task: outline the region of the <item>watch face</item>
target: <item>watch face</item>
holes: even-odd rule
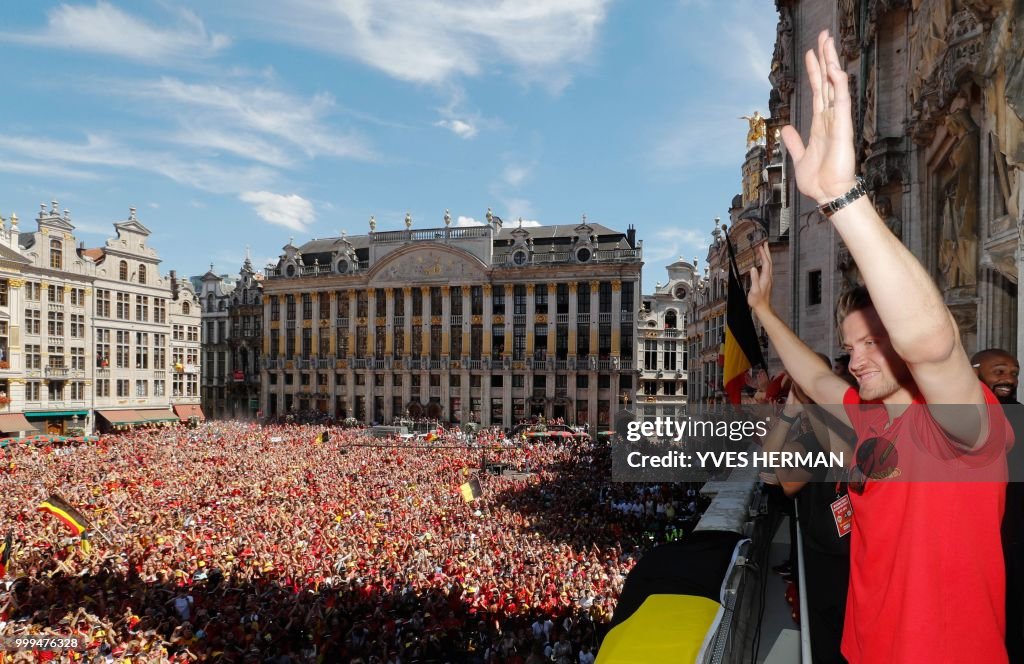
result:
[[[584,247],[578,250],[576,255],[578,262],[585,262],[589,261],[591,257],[591,253],[590,249]]]
[[[527,259],[527,254],[522,251],[518,251],[513,254],[513,260],[516,265],[522,265],[526,263]]]
[[[338,273],[343,274],[347,272],[348,268],[348,263],[344,260],[340,260],[337,265],[337,269]]]
[[[290,277],[295,275],[295,269],[294,265],[288,265],[286,269],[286,275]]]
[[[677,299],[681,300],[685,299],[687,293],[685,288],[680,286],[676,288],[674,294]]]

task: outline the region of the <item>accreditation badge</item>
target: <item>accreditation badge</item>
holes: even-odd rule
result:
[[[849,534],[852,530],[853,516],[853,512],[851,502],[848,494],[844,494],[830,505],[839,537],[841,538]]]

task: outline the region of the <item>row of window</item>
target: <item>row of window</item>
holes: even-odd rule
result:
[[[68,334],[71,338],[85,338],[85,314],[69,314],[66,319],[64,311],[48,311],[47,316],[47,335],[52,336],[65,336],[65,320],[69,321]],[[37,309],[26,309],[24,319],[25,333],[29,335],[40,335],[42,328],[42,318],[41,311]]]
[[[298,336],[292,327],[284,330],[284,356],[308,358],[315,354],[323,358],[332,357],[330,328],[320,327],[317,345],[313,345],[312,328],[304,328]],[[589,327],[581,327],[576,337],[575,354],[579,356],[591,355],[594,350],[601,356],[611,356],[612,333],[611,326],[606,324],[598,327],[598,344],[596,349],[591,348]],[[473,359],[481,359],[483,348],[483,327],[475,324],[470,330],[470,349],[463,348],[463,334],[458,331],[450,334],[448,354],[453,357],[461,357],[466,350]],[[410,353],[414,356],[429,354],[438,360],[443,350],[443,326],[432,325],[429,332],[428,347],[425,351],[423,334],[414,331],[410,338]],[[520,360],[526,359],[527,342],[526,325],[514,325],[511,337],[511,350],[513,359]],[[534,359],[546,359],[548,344],[548,327],[543,323],[534,326]],[[555,358],[564,359],[570,354],[568,325],[557,325],[555,336]],[[356,329],[354,357],[368,357],[368,327],[359,325]],[[494,327],[491,338],[492,357],[500,357],[506,350],[505,327]],[[339,358],[347,358],[351,352],[347,328],[337,328],[337,347],[333,355]],[[381,357],[386,356],[386,326],[376,326],[374,356]],[[623,332],[620,342],[620,354],[625,360],[633,357],[633,337],[628,330]],[[395,358],[404,354],[405,329],[395,328],[392,353]],[[272,329],[270,333],[271,356],[279,353],[281,337],[280,330]]]
[[[504,375],[493,374],[486,377],[492,389],[504,388]],[[526,387],[526,376],[522,374],[513,374],[510,378],[510,384],[513,389]],[[629,375],[623,374],[619,376],[618,390],[632,390],[633,378]],[[597,389],[610,389],[612,385],[611,375],[607,374],[598,374]],[[546,390],[546,376],[534,375],[531,388],[535,390]],[[568,390],[568,377],[564,375],[555,376],[555,391]],[[576,389],[587,389],[589,385],[589,376],[581,375],[576,378],[575,385]],[[478,375],[470,375],[470,388],[480,388],[485,377]],[[307,373],[300,373],[297,385],[312,386],[312,377]],[[373,383],[375,387],[385,387],[386,374],[373,374]],[[449,380],[449,388],[461,388],[461,375],[450,375]],[[404,379],[403,374],[391,374],[392,387],[402,387]],[[429,387],[441,387],[441,377],[437,374],[430,374],[429,379]],[[414,374],[410,376],[410,388],[422,388],[420,375]],[[317,386],[329,386],[329,374],[317,374]],[[335,386],[347,386],[347,379],[345,374],[335,374]],[[287,386],[296,384],[294,373],[285,373],[283,384]],[[366,374],[356,374],[354,385],[359,386],[366,386]],[[278,373],[270,372],[269,377],[269,385],[278,385]]]
[[[97,289],[96,294],[94,311],[96,316],[102,318],[114,318],[118,320],[133,320],[140,322],[150,322],[150,305],[152,301],[153,323],[167,323],[167,300],[163,298],[152,297],[144,295],[134,295],[135,311],[134,320],[132,317],[132,296],[127,293],[116,292],[113,300],[116,305],[111,316],[112,306],[111,290]],[[183,313],[187,313],[188,302],[184,302],[183,307]]]
[[[63,401],[67,400],[80,401],[85,399],[85,383],[80,381],[48,381],[45,392],[49,401]],[[31,402],[41,401],[44,391],[42,382],[30,380],[25,382],[25,400]]]
[[[329,292],[270,296],[270,320],[281,320],[281,304],[285,305],[285,320],[296,320],[297,308],[301,306],[302,320],[313,320],[313,299],[317,300],[320,318],[327,318],[330,307]],[[558,283],[553,290],[546,284],[536,284],[534,292],[534,311],[539,314],[556,313],[568,314],[570,309],[569,283]],[[506,315],[506,297],[512,299],[512,314],[527,314],[527,286],[522,284],[492,286],[492,315]],[[427,299],[420,288],[412,288],[410,302],[412,316],[423,316],[425,307],[434,314],[440,314],[443,309],[444,300],[442,287],[431,287]],[[602,281],[596,290],[598,311],[609,314],[612,310],[612,282]],[[576,296],[578,313],[591,313],[591,287],[589,282],[578,282]],[[483,315],[484,298],[482,286],[468,286],[470,315]],[[450,289],[449,304],[451,315],[464,315],[463,287],[453,285]],[[357,290],[355,294],[355,316],[368,318],[370,298],[367,290]],[[337,317],[351,316],[350,291],[336,291]],[[621,311],[633,311],[633,282],[623,282],[621,293]],[[374,303],[377,314],[382,316],[387,306],[387,289],[379,288],[374,290]],[[405,316],[405,295],[401,289],[393,289],[394,316]],[[549,298],[554,302],[554,311],[549,311]]]
[[[72,347],[68,349],[70,366],[65,366],[64,346],[52,345],[46,346],[47,358],[47,368],[69,368],[75,370],[85,370],[85,349],[81,347]],[[43,346],[36,344],[25,344],[25,369],[43,369]]]
[[[65,304],[65,293],[68,294],[68,305],[80,307],[85,307],[85,288],[74,287],[68,288],[59,284],[52,284],[47,286],[47,302],[55,304]],[[27,301],[41,301],[42,288],[40,282],[26,282],[24,287],[25,291],[25,297]],[[0,306],[9,306],[9,280],[4,279],[0,281]]]
[[[647,370],[654,370],[659,369],[673,371],[686,368],[687,360],[687,351],[677,341],[663,341],[660,353],[657,340],[644,340],[644,362],[643,367]],[[658,360],[661,355],[662,361],[660,366]],[[682,355],[681,362],[679,357],[680,351]]]

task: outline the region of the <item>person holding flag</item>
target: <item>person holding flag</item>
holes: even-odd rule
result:
[[[730,261],[729,266],[726,329],[722,355],[724,359],[723,379],[730,404],[741,404],[742,389],[746,386],[748,370],[758,366],[768,373],[747,301],[747,296],[740,282],[738,269],[731,241],[726,232],[726,242]]]
[[[39,511],[50,513],[65,525],[72,532],[74,536],[79,537],[87,530],[92,528],[92,524],[88,519],[61,497],[56,494],[52,494],[37,507]]]

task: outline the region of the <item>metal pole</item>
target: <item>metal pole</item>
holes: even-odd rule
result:
[[[807,664],[812,663],[811,638],[809,624],[809,615],[807,603],[804,553],[802,535],[798,519],[799,515],[798,503],[794,499],[794,517],[797,521],[796,526],[798,562],[798,582],[799,604],[801,647],[801,662]]]

